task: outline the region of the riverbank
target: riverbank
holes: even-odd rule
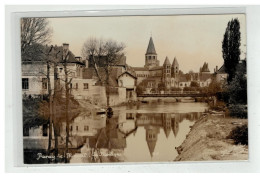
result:
[[[248,146],[244,145],[235,145],[233,139],[227,139],[227,137],[230,133],[235,127],[240,126],[247,124],[247,119],[242,119],[227,117],[222,116],[224,115],[216,114],[206,114],[200,118],[191,128],[191,130],[184,141],[177,149],[179,155],[175,159],[175,161],[197,161],[220,160],[248,160]]]

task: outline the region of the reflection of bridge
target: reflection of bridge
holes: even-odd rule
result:
[[[167,94],[169,93],[165,94],[166,93],[162,94],[158,93],[148,94],[139,94],[138,97],[205,97],[206,95],[205,93],[193,92],[184,92],[182,93],[171,93]]]

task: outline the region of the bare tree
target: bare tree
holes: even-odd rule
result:
[[[106,87],[107,105],[108,108],[109,106],[109,99],[110,89],[109,80],[112,68],[112,67],[117,65],[120,61],[124,55],[125,44],[121,43],[116,42],[118,41],[112,40],[107,40],[92,38],[88,38],[90,39],[87,39],[83,46],[82,51],[82,55],[90,60],[93,65],[93,67],[97,75],[98,79],[99,82]]]
[[[83,45],[82,50],[82,55],[83,57],[88,59],[89,63],[92,58],[94,69],[98,78],[98,81],[102,82],[101,79],[100,75],[98,71],[98,65],[96,59],[98,59],[99,56],[101,56],[102,48],[103,48],[103,44],[102,39],[99,40],[93,37],[87,39]]]
[[[105,61],[104,63],[105,63],[103,68],[105,72],[105,83],[106,89],[107,103],[107,107],[111,106],[110,105],[110,89],[109,78],[111,74],[112,67],[117,65],[120,61],[124,55],[124,50],[125,46],[123,43],[119,43],[113,40],[109,40],[104,43],[104,48],[103,53]]]
[[[47,19],[45,18],[22,18],[21,21],[21,49],[22,57],[25,56],[29,55],[32,53],[31,52],[35,54],[35,52],[39,51],[37,48],[37,46],[47,44],[50,40],[52,34],[52,30],[49,26],[49,23]],[[33,49],[32,47],[33,45]]]

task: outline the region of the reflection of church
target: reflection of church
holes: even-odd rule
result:
[[[145,138],[151,157],[153,156],[160,131],[162,129],[166,138],[170,136],[171,131],[173,131],[173,135],[176,137],[179,131],[179,124],[185,119],[193,121],[197,119],[200,115],[200,113],[126,113],[124,124],[130,124],[130,126],[127,125],[123,126],[119,121],[119,116],[115,116],[105,122],[103,118],[85,119],[84,115],[79,116],[79,118],[74,120],[73,124],[70,124],[73,126],[73,130],[78,130],[77,133],[75,131],[72,133],[74,137],[77,136],[86,139],[87,144],[91,151],[101,151],[99,150],[108,151],[123,152],[127,145],[126,138],[131,134],[135,135],[138,127],[144,127],[145,131]],[[102,162],[113,161],[118,161],[121,159],[117,157],[102,157]],[[84,126],[86,125],[87,122],[89,127],[85,130]],[[81,120],[82,125],[78,124]],[[92,133],[89,132],[92,131]]]
[[[167,139],[169,136],[172,129],[175,138],[178,134],[179,128],[179,123],[183,121],[183,119],[193,120],[197,119],[198,116],[199,118],[199,113],[187,113],[177,114],[157,113],[155,114],[145,113],[143,114],[136,114],[136,123],[137,127],[142,126],[143,126],[146,132],[146,140],[151,157],[152,157],[155,149],[156,143],[158,139],[158,135],[160,132],[160,128],[162,128]],[[130,115],[133,116],[133,114]]]

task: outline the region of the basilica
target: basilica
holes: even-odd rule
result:
[[[160,63],[157,57],[157,53],[155,47],[152,36],[149,41],[149,42],[145,56],[145,63],[144,67],[133,67],[137,78],[137,85],[143,84],[147,88],[154,88],[154,89],[158,88],[159,84],[163,85],[167,89],[179,88],[183,89],[185,87],[190,87],[192,82],[196,82],[197,86],[204,87],[209,86],[212,80],[212,75],[208,67],[208,63],[205,62],[197,73],[191,72],[184,74],[180,69],[176,56],[171,64],[167,55],[162,66],[160,66]]]

